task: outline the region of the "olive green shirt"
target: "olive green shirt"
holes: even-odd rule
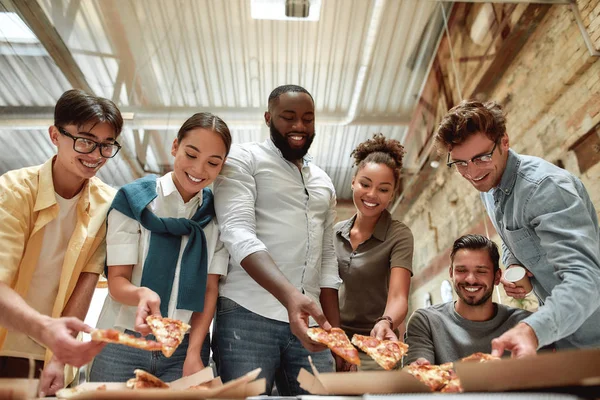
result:
[[[357,215],[348,220],[337,223],[334,228],[335,238],[335,246],[340,276],[343,282],[339,292],[340,306],[341,326],[350,338],[356,333],[369,336],[377,318],[382,316],[386,306],[391,269],[398,267],[404,268],[412,272],[413,244],[413,236],[411,231],[404,223],[392,219],[391,214],[386,210],[380,217],[370,238],[353,250],[350,241],[350,232]]]

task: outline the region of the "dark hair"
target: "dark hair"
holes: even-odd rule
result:
[[[476,250],[483,249],[487,250],[494,267],[494,272],[499,271],[499,251],[497,245],[491,240],[484,236],[476,234],[467,234],[459,238],[454,242],[452,251],[450,257],[453,266],[455,254],[462,249]]]
[[[282,94],[294,92],[292,93],[306,93],[311,99],[314,104],[314,100],[311,94],[304,88],[300,86],[296,85],[283,85],[274,89],[270,94],[268,100],[268,106],[270,110],[273,102],[279,98]]]
[[[389,167],[393,172],[395,180],[395,193],[400,189],[401,171],[403,163],[403,157],[405,153],[404,147],[397,140],[391,139],[387,139],[383,134],[379,133],[372,136],[374,137],[361,143],[352,151],[351,156],[354,157],[356,168],[355,175],[368,163],[383,164]]]
[[[447,151],[452,149],[453,145],[459,144],[463,142],[469,137],[477,133],[484,133],[491,141],[496,142],[506,133],[505,118],[502,108],[498,103],[491,101],[484,103],[464,99],[461,103],[449,110],[442,120],[438,128],[435,139],[441,151]]]
[[[178,131],[177,138],[178,142],[181,142],[189,131],[200,128],[210,130],[218,134],[223,141],[226,147],[226,155],[229,153],[232,141],[230,131],[227,125],[220,117],[208,112],[201,112],[195,114],[186,120]]]
[[[75,125],[79,127],[91,123],[95,124],[102,123],[107,123],[113,128],[116,137],[120,134],[123,126],[123,119],[119,110],[115,104],[110,100],[90,94],[78,89],[73,89],[67,91],[60,97],[55,106],[54,113],[54,126]]]

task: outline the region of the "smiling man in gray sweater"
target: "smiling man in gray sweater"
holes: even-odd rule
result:
[[[505,306],[492,302],[492,294],[495,286],[499,284],[502,274],[499,265],[499,252],[495,243],[481,235],[465,235],[455,241],[452,249],[449,273],[459,300],[416,310],[408,322],[405,341],[409,346],[408,352],[403,361],[404,367],[414,362],[418,364],[439,364],[455,361],[476,352],[490,353],[492,340],[510,329],[529,315],[529,311]]]

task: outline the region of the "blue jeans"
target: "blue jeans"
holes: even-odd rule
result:
[[[219,375],[224,382],[237,378],[259,367],[262,368],[259,378],[267,378],[266,394],[271,394],[274,381],[281,396],[294,396],[308,393],[299,387],[297,379],[301,367],[311,371],[308,358],[309,354],[319,372],[334,372],[333,358],[329,350],[313,353],[307,351],[291,331],[288,323],[265,318],[246,309],[228,298],[219,297],[217,304],[217,313],[213,329],[213,355]]]
[[[142,369],[156,376],[167,383],[182,377],[184,363],[189,343],[189,334],[186,334],[182,342],[171,357],[167,358],[159,351],[148,351],[119,344],[108,343],[104,348],[93,360],[89,376],[89,380],[93,382],[124,382],[135,376],[134,369]],[[210,338],[208,334],[201,349],[201,358],[204,365],[208,366],[210,351]],[[137,332],[126,330],[125,333],[138,337],[142,336]],[[154,335],[148,335],[147,339],[154,340]]]

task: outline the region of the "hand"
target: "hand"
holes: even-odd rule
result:
[[[500,282],[501,282],[506,292],[507,296],[512,297],[516,299],[524,299],[527,293],[525,289],[521,287],[517,287],[515,283],[506,281],[503,276]],[[527,276],[531,278],[533,275],[528,269],[526,272]],[[521,266],[516,264],[511,264],[507,269],[513,266]]]
[[[396,335],[392,329],[389,322],[385,320],[377,322],[370,333],[370,336],[374,336],[381,340],[386,340],[399,341]]]
[[[97,354],[103,349],[106,343],[98,342],[82,342],[73,337],[74,333],[81,332],[90,333],[93,329],[78,319],[73,317],[53,318],[48,317],[43,324],[42,331],[40,335],[40,341],[46,345],[54,354],[54,358],[64,363],[79,367],[88,363]]]
[[[199,353],[192,355],[189,352],[186,356],[183,367],[183,377],[191,375],[205,368],[204,364],[203,364]]]
[[[334,359],[336,368],[336,372],[353,372],[357,371],[357,366],[346,361],[343,358],[336,354],[332,352],[332,355]]]
[[[42,372],[40,379],[40,386],[39,397],[51,396],[55,394],[59,389],[63,388],[64,384],[64,369],[65,365],[53,356]]]
[[[419,366],[426,365],[431,365],[431,363],[426,359],[422,357],[421,357],[417,359],[412,363],[409,365],[415,365]]]
[[[324,329],[328,331],[332,328],[322,311],[316,303],[305,295],[295,290],[290,300],[286,302],[286,306],[288,313],[290,328],[292,332],[300,341],[305,348],[312,352],[322,351],[326,349],[326,346],[315,342],[310,339],[307,334],[309,316],[312,316],[319,325]]]
[[[138,303],[135,321],[135,330],[139,332],[144,336],[151,334],[152,332],[145,319],[150,315],[161,316],[160,307],[161,300],[158,294],[146,287],[140,287],[140,299]]]
[[[510,351],[512,358],[520,358],[536,354],[538,343],[537,336],[531,327],[525,323],[521,322],[498,338],[492,340],[492,356],[502,357],[505,350]]]

